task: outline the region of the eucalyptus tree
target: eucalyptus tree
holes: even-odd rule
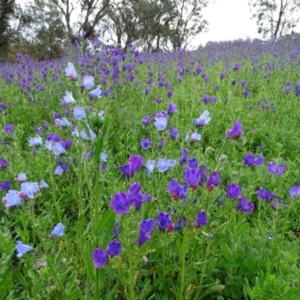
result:
[[[268,38],[275,39],[285,34],[293,33],[296,26],[300,18],[300,0],[248,0],[248,4],[251,8],[252,18],[255,20],[258,27],[258,31],[264,38]]]
[[[102,19],[106,16],[108,8],[109,8],[110,0],[35,0],[44,2],[47,1],[54,4],[58,8],[62,15],[67,29],[68,37],[71,42],[75,42],[79,33],[84,33],[83,36],[85,39],[95,36],[96,28],[99,24]]]

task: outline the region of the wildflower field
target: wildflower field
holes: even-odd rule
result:
[[[172,53],[140,53],[132,44],[125,53],[121,48],[104,46],[99,40],[91,41],[88,47],[77,46],[69,49],[66,57],[51,61],[32,61],[28,55],[17,54],[15,63],[0,64],[0,195],[3,203],[0,207],[0,299],[7,299],[192,299],[211,299],[300,300],[300,133],[300,38],[296,36],[272,42],[253,40],[213,43],[194,51],[178,50]]]

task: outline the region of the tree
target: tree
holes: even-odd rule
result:
[[[258,27],[258,31],[264,38],[268,38],[275,39],[285,34],[293,33],[293,30],[296,26],[300,18],[300,0],[248,0],[248,5],[252,7],[252,18],[256,20],[256,23]]]
[[[198,34],[207,28],[208,23],[203,17],[202,12],[204,8],[208,6],[208,0],[175,0],[177,12],[176,16],[170,23],[169,35],[169,39],[172,45],[173,49],[180,48],[186,48],[190,43],[193,38]]]
[[[95,36],[95,29],[96,27],[104,17],[107,13],[108,7],[109,9],[110,0],[50,0],[46,0],[57,6],[64,18],[66,25],[69,39],[73,44],[77,39],[78,34],[84,32],[84,38],[86,39]],[[72,14],[75,10],[80,11],[78,19],[77,27],[77,31],[75,34],[73,24],[71,24],[71,18]]]
[[[5,61],[7,56],[11,37],[10,36],[10,21],[14,13],[15,5],[15,0],[2,0],[0,3],[0,61]]]

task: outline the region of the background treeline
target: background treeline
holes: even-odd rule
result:
[[[144,51],[171,51],[177,48],[186,49],[197,35],[208,28],[208,21],[203,16],[203,10],[215,0],[38,0],[22,1],[27,4],[21,6],[16,0],[0,0],[0,61],[14,61],[17,52],[28,53],[32,59],[49,59],[59,57],[64,54],[64,50],[69,45],[79,43],[83,40],[99,37],[103,43],[110,44],[120,43],[125,49],[131,42]],[[300,0],[277,0],[259,1],[247,0],[252,12],[252,18],[256,20],[259,33],[266,39],[275,39],[285,34],[293,33],[295,27],[299,20]]]

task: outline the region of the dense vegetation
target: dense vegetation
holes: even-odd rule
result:
[[[275,42],[247,41],[212,43],[195,51],[141,53],[131,44],[126,53],[120,48],[107,47],[96,39],[87,46],[70,48],[67,56],[56,60],[32,61],[28,55],[18,55],[15,63],[0,64],[0,141],[0,194],[2,199],[0,242],[0,294],[3,299],[263,299],[300,299],[299,202],[300,191],[299,156],[300,137],[297,131],[300,118],[299,102],[300,88],[300,41],[297,36]]]

